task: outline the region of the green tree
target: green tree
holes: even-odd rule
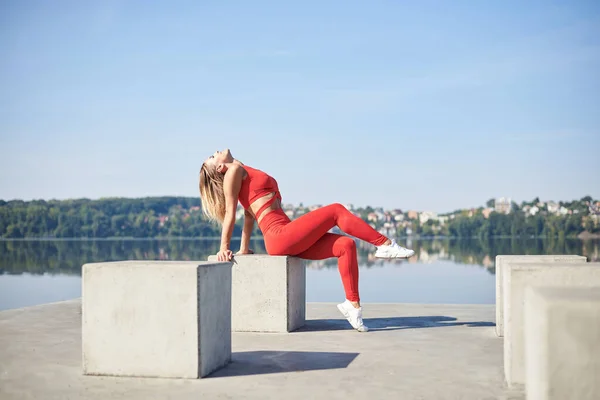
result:
[[[12,224],[8,226],[5,234],[4,237],[9,238],[20,238],[24,237],[19,227]]]

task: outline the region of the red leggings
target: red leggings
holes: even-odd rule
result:
[[[259,225],[264,237],[266,251],[271,255],[285,255],[296,256],[303,259],[318,260],[334,257],[338,257],[338,266],[347,299],[351,301],[359,301],[358,278],[358,261],[355,240],[347,236],[328,233],[333,227],[338,226],[343,232],[378,246],[386,242],[387,238],[376,231],[367,223],[353,214],[340,204],[331,204],[303,215],[292,222],[281,209],[274,210],[265,215]]]

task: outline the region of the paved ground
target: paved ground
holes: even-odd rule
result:
[[[365,322],[373,331],[362,334],[349,329],[346,321],[341,319],[334,304],[310,302],[307,306],[307,326],[297,332],[286,334],[233,333],[233,362],[210,376],[199,380],[95,377],[81,375],[81,327],[80,300],[64,302],[0,312],[0,399],[196,399],[422,399],[525,399],[522,393],[508,391],[502,381],[502,339],[496,337],[493,330],[495,314],[494,306],[460,305],[365,304]]]

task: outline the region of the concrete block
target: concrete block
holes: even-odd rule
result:
[[[231,262],[173,261],[124,261],[87,264],[83,266],[82,293],[82,334],[83,370],[85,375],[99,375],[184,378],[197,378],[205,376],[227,364],[231,358]]]
[[[600,399],[600,287],[590,288],[567,288],[533,287],[529,286],[525,293],[525,359],[527,400],[561,400],[565,399],[594,400]]]
[[[305,324],[306,290],[306,272],[303,260],[295,257],[285,256],[253,255],[234,255],[232,273],[232,331],[243,332],[290,332],[299,328]],[[210,261],[216,260],[216,256],[209,256]]]
[[[505,276],[508,280],[505,286],[505,295],[509,302],[509,307],[505,308],[504,366],[506,383],[512,387],[525,384],[524,347],[524,306],[525,288],[533,285],[567,287],[593,287],[600,286],[600,263],[588,263],[576,264],[556,263],[550,264],[544,263],[538,264],[532,263],[511,264],[509,268],[505,269]]]
[[[497,255],[495,263],[496,291],[496,332],[497,336],[504,337],[504,281],[503,281],[505,265],[509,263],[520,262],[551,263],[562,262],[566,263],[573,262],[586,262],[587,260],[585,256],[571,255]]]

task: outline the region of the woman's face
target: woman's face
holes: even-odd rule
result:
[[[216,168],[217,167],[221,164],[230,163],[234,161],[234,160],[229,149],[228,148],[222,151],[217,151],[207,159],[205,160],[205,164],[212,166]]]

